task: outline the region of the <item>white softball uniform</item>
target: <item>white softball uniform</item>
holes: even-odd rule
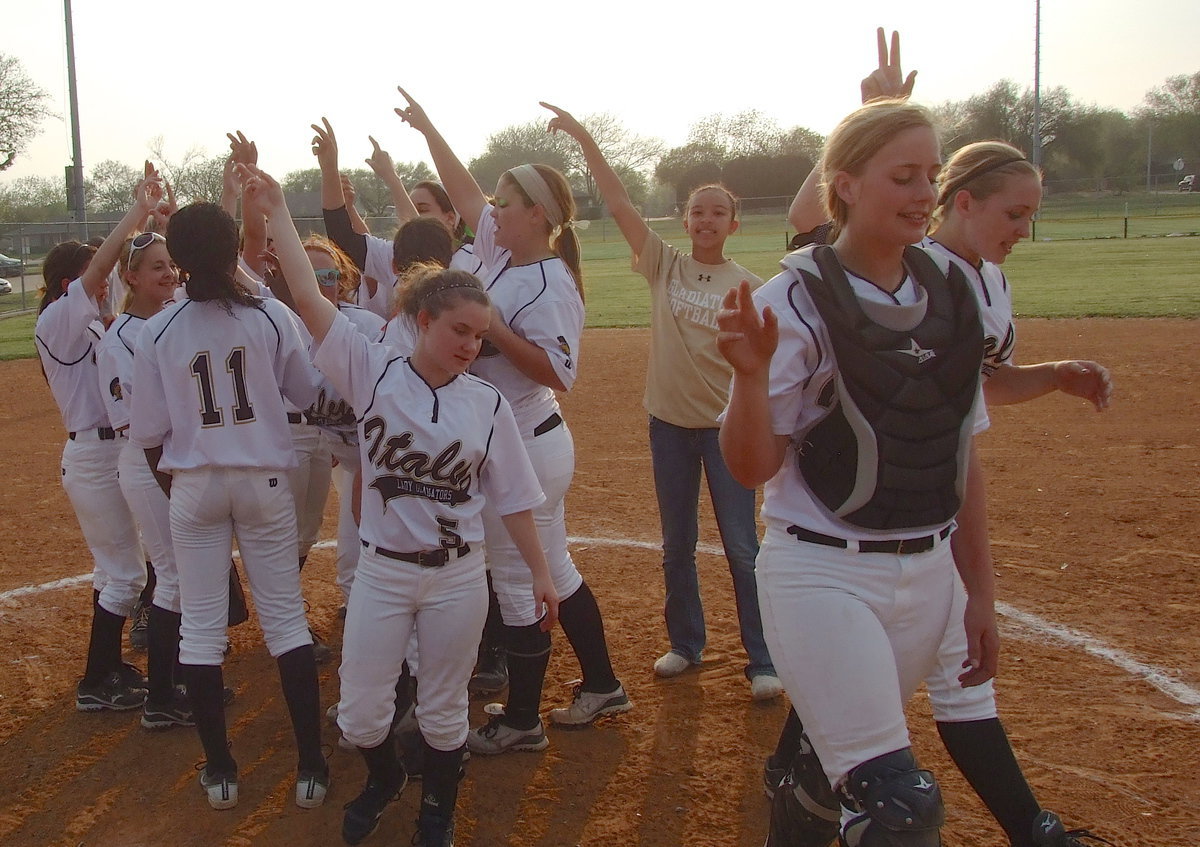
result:
[[[352,504],[353,488],[359,464],[357,417],[349,402],[343,398],[327,377],[322,376],[315,403],[305,413],[306,420],[321,429],[324,442],[337,464],[332,470],[332,478],[339,495],[339,510],[336,559],[336,580],[345,600],[349,595],[361,548],[357,523],[354,519]],[[364,336],[373,340],[379,336],[384,326],[384,320],[369,310],[346,303],[338,303],[337,307]]]
[[[833,785],[838,784],[852,768],[875,757],[910,746],[903,705],[934,666],[938,645],[945,633],[954,595],[955,568],[948,539],[954,524],[879,531],[852,526],[835,517],[810,492],[796,466],[795,437],[807,431],[834,406],[837,370],[828,333],[800,278],[784,258],[784,271],[753,294],[758,310],[769,304],[779,318],[780,340],[770,368],[769,403],[773,433],[792,438],[779,472],[765,485],[762,514],[767,528],[756,567],[764,633],[774,663]],[[886,305],[916,303],[920,292],[911,277],[891,296],[860,277],[846,274],[858,299]],[[932,548],[916,554],[857,552],[855,541],[893,540],[927,538]],[[845,549],[799,540],[787,531],[790,526],[851,542]],[[977,394],[972,430],[977,433],[987,427],[986,410]]]
[[[130,438],[142,450],[163,445],[159,469],[173,474],[170,521],[179,575],[182,611],[180,661],[186,665],[221,665],[226,637],[229,553],[235,534],[268,649],[273,657],[312,642],[304,612],[296,560],[296,516],[286,472],[297,463],[287,427],[283,396],[302,409],[313,401],[318,379],[287,309],[279,301],[265,300],[253,307],[231,304],[183,300],[148,320],[136,347]]]
[[[559,600],[567,600],[584,582],[568,551],[565,519],[565,498],[574,470],[574,448],[572,436],[563,418],[553,390],[529,378],[487,342],[470,370],[497,387],[512,406],[522,438],[547,499],[533,513]],[[484,285],[501,317],[514,332],[546,352],[555,371],[568,391],[575,382],[585,312],[576,284],[564,261],[555,257],[524,266],[510,266],[510,252],[495,245],[496,224],[487,205],[476,227],[475,254],[488,269]],[[532,575],[497,515],[491,509],[485,510],[488,561],[505,625],[526,626],[537,622],[540,616],[532,601]]]
[[[932,238],[928,237],[919,244],[923,248],[952,262],[961,269],[969,284],[979,306],[985,344],[982,372],[985,377],[990,376],[1001,365],[1010,361],[1014,351],[1016,339],[1016,330],[1013,322],[1012,293],[1002,269],[996,264],[985,261],[978,267]]]
[[[100,606],[114,614],[128,617],[145,583],[146,571],[134,519],[120,492],[117,464],[125,439],[115,434],[101,395],[95,350],[104,332],[97,302],[88,296],[80,278],[70,283],[64,294],[46,307],[36,319],[35,342],[44,373],[69,435],[60,461],[62,482],[94,560],[93,587],[100,592]]]
[[[503,515],[536,508],[545,498],[523,449],[513,412],[496,388],[471,375],[462,375],[435,390],[387,346],[368,341],[341,312],[315,353],[314,361],[359,414],[359,444],[363,481],[360,531],[364,548],[350,595],[344,640],[338,724],[348,739],[361,747],[377,746],[386,736],[394,713],[395,686],[408,645],[414,633],[421,647],[421,693],[416,714],[423,736],[435,749],[456,749],[465,742],[468,725],[468,684],[488,603],[482,551],[484,502]]]
[[[170,531],[169,502],[148,464],[144,451],[123,437],[124,445],[119,458],[118,468],[120,488],[140,531],[146,554],[154,565],[156,579],[153,601],[159,608],[178,613],[180,609],[178,577]],[[97,350],[97,360],[99,384],[114,428],[121,432],[129,427],[134,355],[138,337],[146,323],[145,319],[126,313],[118,316],[99,343]]]
[[[398,280],[393,268],[394,250],[393,241],[367,234],[365,238],[366,254],[362,275],[374,279],[377,283],[375,294],[370,294],[366,285],[360,285],[357,294],[358,305],[371,311],[386,320],[391,317],[393,294]],[[452,254],[450,268],[465,270],[482,278],[484,274],[484,264],[475,256],[472,244],[464,243]]]

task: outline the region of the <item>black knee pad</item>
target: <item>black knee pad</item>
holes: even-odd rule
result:
[[[527,658],[536,658],[549,653],[551,646],[551,638],[549,633],[541,631],[540,624],[536,623],[531,625],[519,627],[505,625],[505,645],[510,655]]]
[[[799,747],[772,800],[769,836],[765,847],[827,847],[838,836],[841,811],[840,802],[832,790],[822,766],[806,735],[801,735]]]
[[[843,828],[840,843],[846,847],[937,847],[941,844],[939,832],[944,820],[944,810],[940,789],[932,773],[919,768],[910,748],[904,748],[861,764],[851,771],[842,790],[844,800],[848,807],[859,813]]]

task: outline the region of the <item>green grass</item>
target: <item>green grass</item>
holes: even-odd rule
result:
[[[11,317],[0,320],[0,361],[13,359],[30,358],[36,355],[33,339],[34,326],[36,319],[35,314],[24,314],[17,316]]]

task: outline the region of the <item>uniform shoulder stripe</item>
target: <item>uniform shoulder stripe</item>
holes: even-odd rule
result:
[[[122,316],[121,323],[109,331],[115,331],[118,339],[132,356],[135,353],[133,345],[126,339],[126,331],[134,320],[141,320],[127,313]],[[136,334],[137,330],[129,329],[129,334]],[[144,320],[138,327],[144,326]]]
[[[47,355],[56,362],[65,366],[72,366],[81,362],[91,354],[94,346],[90,343],[82,355],[77,359],[73,361],[65,361],[56,357],[49,347],[41,337],[35,333],[35,341],[41,344]]]
[[[372,389],[370,400],[365,409],[360,413],[358,418],[360,421],[365,419],[370,411],[373,407],[377,394],[380,383],[392,367],[398,362],[404,363],[406,357],[399,355],[389,359],[380,373]]]
[[[277,345],[282,342],[281,334],[278,326],[275,320],[270,314],[265,304],[266,300],[260,300],[253,308],[257,309],[269,322],[276,335]]]
[[[166,332],[168,328],[185,309],[192,305],[196,301],[186,300],[170,317],[164,324],[162,328],[154,338],[154,343],[158,342]]]
[[[788,287],[787,300],[797,319],[807,330],[812,340],[813,347],[816,352],[817,360],[810,373],[815,374],[823,361],[824,353],[819,339],[813,327],[805,317],[797,304],[795,297],[797,288],[802,286],[802,279],[797,278]]]
[[[531,299],[516,310],[506,321],[510,327],[522,312],[529,308],[541,298],[548,288],[548,281],[545,268],[545,260],[538,263],[538,265],[542,281],[541,287]]]

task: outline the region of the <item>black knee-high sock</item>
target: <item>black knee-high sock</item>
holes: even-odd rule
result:
[[[294,649],[278,657],[277,662],[282,687],[294,730],[299,756],[299,768],[303,770],[324,771],[326,764],[320,748],[320,715],[319,688],[316,665],[312,645],[308,644]]]
[[[499,602],[493,586],[492,576],[489,570],[486,575],[487,579],[489,602],[487,614],[485,621],[479,651],[481,660],[487,648],[504,647],[504,626]]]
[[[606,642],[602,617],[597,603],[588,585],[585,581],[571,597],[559,603],[559,620],[580,663],[583,681],[582,690],[592,693],[606,693],[614,691],[619,684],[613,671]]]
[[[399,760],[391,728],[381,744],[371,748],[358,748],[366,763],[369,780],[385,786],[389,786],[398,789],[403,779],[403,766]]]
[[[772,767],[788,767],[798,750],[803,732],[803,726],[794,708],[790,708],[776,746],[775,751],[769,758]]]
[[[126,618],[108,611],[99,604],[99,592],[94,592],[93,616],[92,620],[84,679],[85,684],[94,685],[121,666],[121,639]]]
[[[147,577],[146,584],[141,593],[139,599],[142,604],[148,606],[152,603],[156,584],[156,574],[152,562],[148,561],[145,562],[147,573]]]
[[[194,721],[207,759],[207,769],[210,774],[236,772],[238,766],[229,752],[223,700],[223,675],[221,666],[184,665],[184,674],[192,707]]]
[[[458,783],[462,773],[463,747],[448,751],[437,750],[423,740],[424,756],[423,787],[420,813],[421,817],[435,817],[447,822],[453,817],[458,791]]]
[[[415,702],[415,680],[412,675],[408,662],[404,661],[402,665],[401,674],[397,682],[395,690],[396,696],[394,721],[399,720]]]
[[[523,627],[505,626],[509,679],[508,701],[505,708],[504,724],[519,729],[532,729],[538,725],[540,698],[551,647],[550,634],[540,631],[539,623]]]
[[[147,637],[147,674],[149,690],[148,699],[157,704],[164,704],[170,702],[174,695],[175,671],[179,650],[181,613],[172,612],[152,604],[149,608],[149,617]]]
[[[937,722],[937,728],[944,744],[958,768],[1004,830],[1013,845],[1031,845],[1032,825],[1041,809],[1018,764],[1004,729],[998,718],[964,722]]]

